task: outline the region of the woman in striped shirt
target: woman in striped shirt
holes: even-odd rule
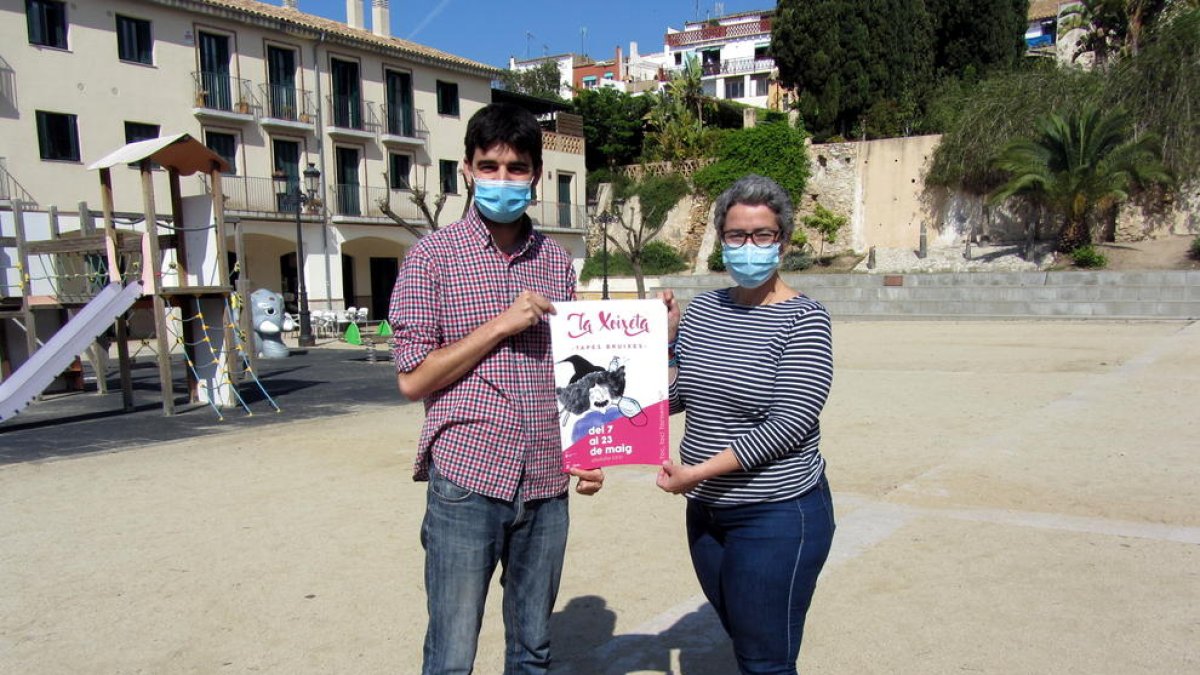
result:
[[[832,503],[819,448],[819,417],[833,380],[830,316],[822,305],[787,286],[777,273],[781,251],[791,239],[793,210],[786,191],[770,179],[752,175],[739,180],[716,200],[715,222],[726,266],[737,286],[703,293],[692,301],[682,322],[671,292],[663,294],[678,330],[671,347],[671,412],[688,412],[680,449],[682,464],[665,463],[656,481],[663,490],[688,496],[686,519],[690,555],[700,584],[730,637],[742,673],[795,673],[804,623],[818,575],[828,555],[835,526]]]

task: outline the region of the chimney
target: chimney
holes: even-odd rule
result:
[[[372,5],[372,31],[375,35],[383,37],[390,37],[390,21],[389,0],[373,0]]]
[[[616,66],[614,75],[617,81],[625,81],[625,63],[623,57],[623,51],[620,45],[617,45],[615,51],[615,66]]]
[[[350,28],[361,29],[365,28],[364,17],[364,0],[346,0],[346,23]]]
[[[297,0],[283,0],[282,5],[285,8],[293,9],[297,9]]]
[[[630,51],[629,55],[630,61],[636,61],[640,59],[640,56],[638,50],[638,43],[635,41],[630,41]]]

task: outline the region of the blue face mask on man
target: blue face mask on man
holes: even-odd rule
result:
[[[522,216],[531,202],[531,181],[511,181],[482,179],[476,178],[474,182],[474,201],[481,214],[489,220],[499,223],[512,223]]]
[[[738,286],[748,288],[757,288],[770,279],[780,264],[780,244],[776,243],[763,247],[747,242],[739,247],[733,247],[728,244],[723,244],[723,261],[732,278]]]

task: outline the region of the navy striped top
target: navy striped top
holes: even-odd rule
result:
[[[778,303],[758,306],[738,305],[727,288],[699,294],[690,304],[680,326],[677,343],[678,373],[670,388],[672,414],[687,410],[685,430],[680,446],[682,463],[696,465],[730,447],[743,469],[704,481],[686,496],[711,504],[726,505],[786,500],[801,495],[816,485],[826,465],[819,451],[820,431],[818,418],[832,385],[832,343],[830,315],[820,303],[802,295]]]

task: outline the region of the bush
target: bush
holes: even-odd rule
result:
[[[1077,267],[1088,269],[1102,268],[1107,265],[1107,258],[1101,253],[1095,250],[1093,246],[1089,245],[1085,245],[1077,248],[1070,252],[1070,256]]]
[[[689,267],[678,251],[673,247],[663,242],[653,241],[645,246],[643,253],[643,274],[651,276],[665,275],[685,270]],[[633,269],[628,257],[621,252],[609,248],[608,277],[633,276]],[[586,259],[579,277],[582,283],[594,278],[602,278],[604,271],[604,252],[599,252]]]
[[[716,245],[710,254],[707,261],[707,266],[710,271],[717,272],[725,272],[726,268],[723,259],[723,250],[720,245]]]
[[[814,265],[814,258],[806,251],[802,250],[793,250],[786,253],[782,258],[780,266],[780,270],[790,272],[806,270]]]
[[[772,179],[788,192],[794,204],[800,204],[809,174],[808,156],[804,144],[806,133],[783,123],[765,123],[751,128],[728,132],[723,138],[716,156],[721,159],[695,172],[693,181],[697,188],[713,199],[739,179],[749,174],[758,174]]]
[[[1200,260],[1200,237],[1198,237],[1192,241],[1189,251],[1189,255],[1194,259]]]

